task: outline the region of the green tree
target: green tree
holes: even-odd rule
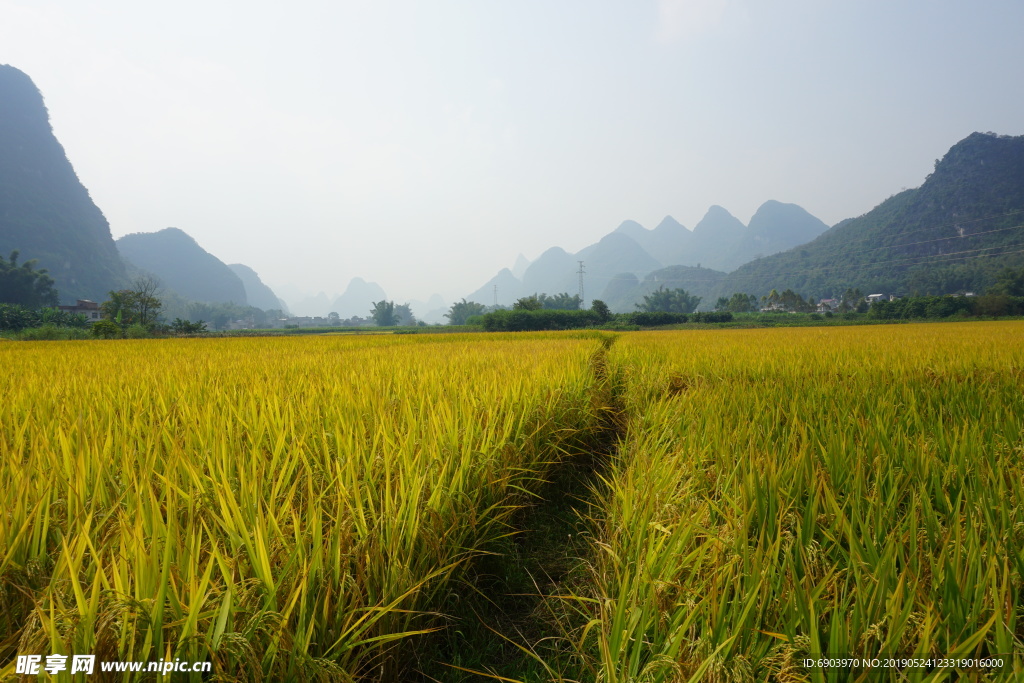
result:
[[[222,307],[215,307],[210,322],[213,325],[215,329],[221,330],[226,329],[233,318],[230,309]]]
[[[35,270],[36,259],[31,259],[18,266],[19,251],[13,250],[8,260],[0,259],[0,302],[20,305],[33,309],[45,306],[56,306],[58,302],[58,294],[54,286],[54,281],[48,274],[47,268]]]
[[[735,313],[754,312],[758,311],[758,303],[755,296],[743,293],[734,293],[728,301],[725,310]]]
[[[611,311],[605,302],[599,299],[593,299],[590,310],[597,314],[601,322],[607,322],[611,317]]]
[[[544,294],[540,295],[539,299],[544,309],[557,310],[581,310],[582,301],[578,294],[574,295],[563,292],[550,297]]]
[[[661,285],[657,291],[643,297],[643,302],[634,305],[638,310],[646,312],[692,313],[700,303],[701,297],[691,295],[683,289],[677,289],[667,290]]]
[[[841,302],[839,308],[840,312],[847,312],[853,310],[860,312],[865,312],[868,308],[866,300],[859,288],[848,288],[841,297]]]
[[[448,324],[453,325],[464,325],[471,316],[482,315],[486,312],[486,307],[482,304],[474,302],[468,302],[464,298],[459,302],[452,304],[448,313],[444,314],[444,317],[448,318]]]
[[[159,284],[154,278],[140,277],[133,281],[130,289],[108,292],[109,299],[101,304],[101,309],[106,318],[115,322],[125,328],[132,325],[140,325],[148,329],[152,328],[157,322],[162,303],[156,294],[159,290]]]
[[[190,302],[187,308],[188,321],[213,321],[217,311],[213,305],[203,302]]]
[[[107,319],[96,321],[91,327],[91,334],[97,338],[110,339],[122,337],[124,333],[121,327],[114,321]]]
[[[0,330],[11,330],[16,331],[28,328],[40,326],[41,316],[39,311],[33,310],[21,305],[14,304],[0,303]]]
[[[104,318],[125,327],[135,322],[134,316],[135,304],[135,292],[126,289],[125,290],[113,291],[108,292],[108,300],[103,302],[100,306]]]
[[[193,322],[179,318],[175,318],[170,327],[173,332],[177,334],[190,334],[207,332],[206,323],[202,320]]]
[[[411,310],[410,304],[407,303],[399,305],[395,305],[394,307],[395,325],[412,326],[416,325],[416,320]]]
[[[395,313],[395,305],[393,301],[387,301],[383,300],[378,302],[374,302],[370,314],[376,325],[380,327],[388,327],[397,325],[397,317]]]
[[[544,306],[540,298],[536,294],[531,296],[518,299],[513,306],[513,310],[541,310]]]
[[[41,308],[38,312],[40,321],[42,325],[51,325],[55,327],[70,327],[83,329],[88,327],[88,321],[84,314],[75,314],[60,310],[59,308]]]
[[[158,321],[159,312],[162,307],[162,302],[157,296],[160,290],[159,281],[151,277],[138,277],[131,282],[131,290],[135,295],[135,311],[137,318],[137,323],[147,328],[152,328]]]
[[[1024,268],[1017,270],[1010,268],[1006,268],[997,275],[995,284],[988,290],[987,294],[1013,296],[1024,296]]]
[[[806,312],[810,310],[808,304],[802,296],[790,289],[786,289],[779,297],[779,301],[785,310],[791,312]]]

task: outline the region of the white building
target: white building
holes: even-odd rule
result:
[[[78,300],[75,306],[57,306],[61,311],[73,314],[83,314],[89,324],[99,321],[102,317],[102,313],[99,304],[90,300]]]

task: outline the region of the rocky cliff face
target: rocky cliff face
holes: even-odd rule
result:
[[[12,66],[0,65],[0,254],[8,255],[12,250],[20,250],[20,260],[38,259],[38,267],[47,269],[56,282],[62,302],[73,302],[77,297],[103,301],[108,291],[122,286],[126,276],[107,221],[78,178],[61,145],[54,136],[42,95],[27,75]]]

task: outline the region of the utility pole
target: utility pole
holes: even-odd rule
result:
[[[584,263],[581,259],[579,262],[579,270],[577,271],[578,277],[578,294],[580,301],[580,309],[582,310],[585,308],[584,303]]]
[[[493,297],[493,301],[495,309],[497,309],[498,303],[498,288],[497,284],[493,284],[493,290],[494,294]]]

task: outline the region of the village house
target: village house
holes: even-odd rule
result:
[[[832,312],[839,308],[840,302],[835,299],[821,299],[817,305],[817,312],[820,313]]]
[[[89,324],[99,321],[102,317],[102,313],[99,304],[90,300],[78,300],[74,306],[58,306],[59,310],[72,314],[79,314],[84,315]]]

